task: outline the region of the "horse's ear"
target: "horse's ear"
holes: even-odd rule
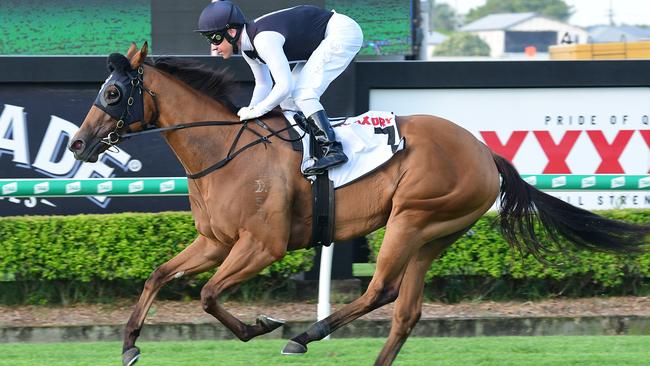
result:
[[[136,69],[141,66],[144,62],[146,58],[148,50],[148,44],[145,40],[145,42],[142,47],[130,60],[130,62],[132,69]]]
[[[130,60],[135,54],[137,50],[137,46],[135,42],[132,42],[126,54],[127,59],[129,59]]]
[[[118,53],[113,53],[108,56],[108,68],[111,73],[116,70],[119,72],[127,72],[130,66],[128,59],[125,56]]]

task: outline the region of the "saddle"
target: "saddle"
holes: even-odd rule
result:
[[[331,118],[332,125],[335,129],[337,138],[342,144],[349,161],[342,165],[331,168],[324,174],[306,177],[312,184],[313,217],[312,224],[312,239],[310,244],[314,246],[323,245],[328,246],[333,241],[335,222],[335,189],[345,186],[368,175],[391,159],[396,153],[404,148],[405,142],[400,135],[397,121],[395,115],[389,112],[370,111],[359,116],[346,118]],[[302,144],[303,158],[301,168],[303,172],[314,161],[322,156],[322,152],[312,132],[315,126],[311,126],[303,114],[290,111],[284,111],[288,124],[292,119],[296,124],[293,130],[294,135],[305,135],[302,140]]]

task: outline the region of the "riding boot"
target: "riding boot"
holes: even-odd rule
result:
[[[310,167],[305,170],[305,175],[310,175],[321,174],[326,170],[330,168],[344,163],[348,161],[348,158],[343,151],[341,143],[337,141],[334,131],[324,110],[321,110],[309,116],[308,120],[318,128],[315,131],[315,137],[323,152],[323,157],[319,159]]]

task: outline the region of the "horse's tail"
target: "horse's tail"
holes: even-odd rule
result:
[[[579,248],[609,252],[628,253],[641,252],[646,237],[650,232],[650,226],[634,224],[609,219],[576,207],[535,188],[523,180],[513,165],[506,159],[493,153],[493,157],[498,170],[502,177],[500,192],[500,228],[505,238],[513,247],[542,259],[541,253],[555,252],[559,248],[548,244],[559,244],[559,239],[565,238]],[[540,222],[536,231],[536,222]]]

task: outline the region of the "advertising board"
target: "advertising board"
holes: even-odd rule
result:
[[[389,110],[399,115],[424,113],[436,115],[452,121],[464,127],[496,152],[512,161],[521,174],[588,175],[649,175],[650,160],[650,88],[638,87],[622,87],[618,88],[504,88],[470,89],[375,89],[370,91],[370,109]],[[650,207],[650,194],[642,191],[616,192],[559,192],[553,194],[573,204],[587,209],[634,208]]]
[[[120,145],[119,151],[103,153],[97,163],[84,163],[77,161],[66,147],[87,113],[96,95],[99,85],[89,84],[74,84],[12,85],[0,85],[0,178],[70,178],[74,179],[120,177],[169,177],[184,176],[183,170],[161,135],[156,134],[127,141]],[[0,216],[31,214],[51,215],[55,214],[98,213],[139,211],[189,210],[189,203],[186,197],[118,197],[94,196],[90,197],[60,198],[31,197],[27,198],[11,197],[0,198]]]

